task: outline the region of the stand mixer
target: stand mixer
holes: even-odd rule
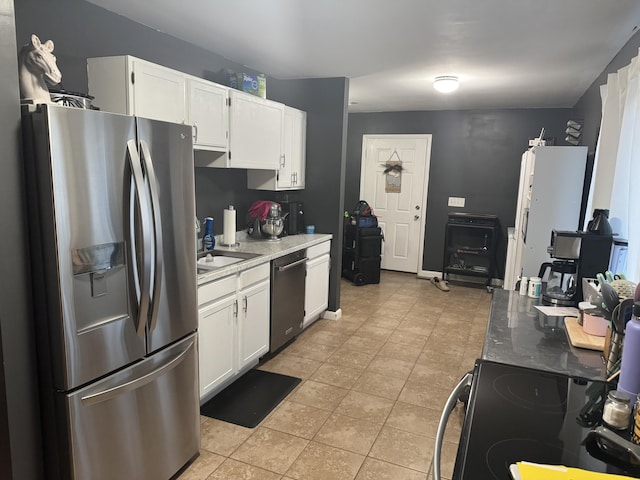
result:
[[[258,201],[253,204],[249,210],[249,213],[254,219],[253,223],[249,225],[248,232],[249,236],[256,239],[261,239],[271,241],[280,241],[279,235],[281,235],[284,228],[284,219],[287,217],[288,213],[283,216],[281,212],[281,207],[279,203],[267,201]]]

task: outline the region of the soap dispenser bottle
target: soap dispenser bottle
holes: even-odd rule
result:
[[[213,250],[215,246],[215,237],[213,233],[213,223],[214,219],[211,217],[205,217],[205,226],[204,230],[205,232],[203,238],[203,250],[208,251]]]

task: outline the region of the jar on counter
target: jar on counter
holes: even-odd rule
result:
[[[630,396],[623,392],[617,390],[613,390],[608,393],[607,401],[605,401],[602,418],[605,423],[614,429],[623,430],[628,427],[631,414]]]
[[[597,307],[589,302],[587,301],[582,301],[584,302],[579,302],[578,307],[578,324],[582,326],[584,322],[584,314],[588,312],[591,313],[595,313],[596,310],[597,312]]]
[[[532,277],[529,279],[528,290],[528,297],[533,298],[539,298],[541,294],[541,278],[539,277]]]

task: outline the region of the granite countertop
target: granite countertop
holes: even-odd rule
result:
[[[240,245],[233,247],[220,246],[222,240],[221,236],[216,236],[216,245],[214,252],[234,254],[234,252],[258,255],[256,257],[248,259],[198,275],[197,284],[201,285],[226,276],[269,262],[274,259],[302,249],[316,245],[332,239],[332,234],[303,234],[286,236],[277,241],[254,239],[248,236],[245,231],[237,232],[236,240]]]
[[[493,296],[482,355],[482,359],[503,363],[556,372],[593,380],[601,380],[605,378],[605,366],[601,352],[574,347],[569,343],[564,323],[564,317],[547,316],[533,307],[540,304],[540,300],[519,295],[518,292],[494,289]]]

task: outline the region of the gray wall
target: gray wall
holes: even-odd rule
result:
[[[29,479],[42,478],[41,448],[35,351],[30,304],[29,269],[27,243],[21,151],[21,140],[19,98],[17,74],[16,37],[14,27],[14,8],[12,0],[0,0],[0,125],[0,144],[3,148],[0,163],[0,222],[2,230],[0,237],[0,354],[0,447],[0,478]]]
[[[557,145],[565,145],[563,132],[567,121],[573,114],[572,109],[514,109],[506,110],[435,111],[349,114],[345,208],[351,211],[359,199],[359,189],[363,134],[432,134],[431,162],[427,203],[423,270],[442,271],[445,226],[448,213],[454,211],[498,215],[503,232],[498,245],[498,276],[503,279],[506,254],[506,228],[514,225],[521,155],[528,148],[528,140],[539,135],[541,128],[545,127],[545,138],[556,138]],[[465,209],[447,207],[448,196],[466,197]]]
[[[345,188],[347,107],[349,84],[347,78],[330,78],[305,80],[275,81],[268,88],[275,99],[307,112],[307,136],[306,151],[307,159],[304,191],[291,196],[291,200],[302,200],[305,205],[305,221],[316,225],[316,231],[324,233],[332,233],[335,238],[332,242],[329,305],[330,310],[335,311],[340,305],[340,290],[344,192]]]
[[[244,71],[243,67],[221,56],[137,23],[81,0],[15,0],[17,45],[27,44],[32,33],[37,34],[42,41],[52,39],[55,45],[54,53],[63,76],[61,86],[67,90],[87,93],[86,58],[93,57],[119,55],[132,55],[167,67],[222,83],[226,82],[226,74],[229,70]]]

